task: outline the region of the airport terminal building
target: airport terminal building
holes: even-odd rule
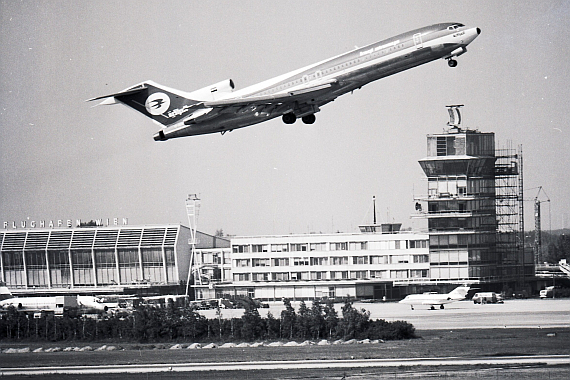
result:
[[[1,278],[14,294],[52,294],[133,293],[142,294],[171,293],[186,285],[191,256],[189,241],[190,229],[181,225],[165,225],[123,226],[98,226],[38,228],[5,230],[0,231],[0,268]],[[229,247],[229,241],[204,234],[198,233],[199,247],[212,248],[218,246]]]

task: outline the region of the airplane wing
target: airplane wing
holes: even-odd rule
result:
[[[328,92],[331,87],[338,82],[335,78],[324,82],[318,82],[307,87],[304,87],[292,90],[284,94],[260,96],[255,96],[240,98],[232,98],[223,100],[204,102],[204,106],[213,108],[226,107],[256,105],[284,103],[289,103],[297,101],[305,101],[308,99],[313,98],[326,92]]]

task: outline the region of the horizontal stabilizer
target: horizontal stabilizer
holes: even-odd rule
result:
[[[140,86],[136,88],[132,89],[131,89],[117,93],[97,97],[86,100],[87,101],[92,101],[104,99],[119,96],[125,96],[135,94],[147,89],[147,86],[143,85]]]

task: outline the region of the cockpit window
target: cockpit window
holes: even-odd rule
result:
[[[450,30],[455,30],[461,27],[465,27],[464,26],[463,24],[455,24],[453,25],[448,27],[447,29]]]

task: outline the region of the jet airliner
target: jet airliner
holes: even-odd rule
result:
[[[430,306],[430,309],[434,310],[435,306],[439,306],[440,309],[444,309],[444,304],[459,301],[465,299],[470,289],[470,286],[459,286],[453,290],[449,293],[445,294],[434,293],[414,294],[409,295],[399,302],[403,304],[410,304],[413,311],[414,309],[414,305],[425,305]]]
[[[228,79],[189,93],[166,87],[151,81],[147,81],[128,88],[120,92],[90,99],[88,101],[105,99],[99,105],[122,104],[132,108],[160,124],[162,129],[153,136],[155,141],[164,141],[172,138],[230,131],[263,122],[281,116],[284,123],[291,124],[300,119],[307,124],[313,124],[322,106],[371,82],[438,59],[446,59],[450,68],[457,65],[455,58],[465,53],[469,44],[480,34],[481,30],[475,27],[468,27],[460,23],[440,23],[410,31],[351,51],[236,91],[233,80]]]

